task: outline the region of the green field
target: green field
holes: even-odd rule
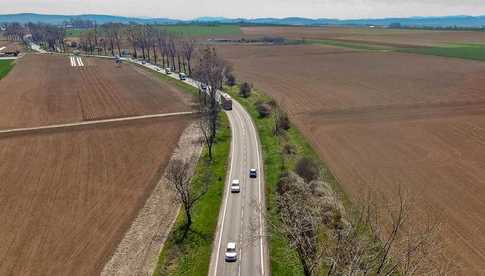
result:
[[[0,60],[0,79],[1,79],[8,74],[14,65],[14,61],[12,60]]]
[[[66,30],[66,37],[80,37],[80,35],[84,32],[88,30],[86,29],[70,29]]]
[[[185,36],[221,36],[236,35],[240,35],[241,31],[239,25],[175,25],[171,26],[160,26],[160,28],[167,30],[169,33],[178,34]]]
[[[357,50],[377,51],[378,50],[391,50],[392,48],[390,47],[372,44],[363,42],[363,43],[350,42],[337,40],[332,40],[328,39],[322,40],[314,40],[311,39],[307,40],[303,40],[304,44],[316,44],[333,46],[337,47],[346,48]]]
[[[420,54],[429,55],[433,55],[446,57],[466,59],[475,60],[485,61],[485,45],[479,44],[451,44],[443,46],[435,47],[426,47],[412,48],[400,49],[399,51],[403,52]]]
[[[158,28],[166,30],[170,33],[185,36],[195,37],[214,36],[240,35],[241,31],[239,25],[223,25],[215,24],[213,25],[162,25],[158,26]],[[66,37],[80,37],[82,33],[90,29],[70,29],[66,31]]]

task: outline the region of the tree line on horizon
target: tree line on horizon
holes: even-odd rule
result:
[[[30,23],[23,25],[19,23],[11,23],[6,25],[4,35],[7,39],[14,41],[23,41],[31,39],[35,43],[40,45],[50,51],[61,52],[67,52],[66,46],[70,46],[70,47],[92,55],[131,56],[136,59],[140,58],[149,62],[160,63],[165,68],[170,68],[175,71],[184,72],[192,75],[192,62],[196,48],[196,44],[195,40],[185,37],[180,34],[171,33],[154,25],[145,25],[133,24],[127,25],[119,23],[107,23],[98,26],[95,22],[89,23],[84,21],[82,22],[72,22],[78,25],[89,26],[86,31],[82,32],[78,42],[74,41],[66,45],[66,28],[62,26],[40,23]]]

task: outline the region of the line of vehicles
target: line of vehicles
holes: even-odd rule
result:
[[[225,262],[236,262],[238,259],[237,243],[232,241],[227,243],[226,249],[224,254]],[[219,91],[216,96],[216,99],[221,105],[224,110],[232,110],[232,98],[226,93]],[[241,193],[241,181],[238,179],[233,179],[231,183],[230,188],[231,194],[237,194]],[[156,70],[159,71],[163,70],[166,75],[171,75],[177,72],[173,72],[171,68],[167,68],[163,69],[157,67]],[[257,178],[257,169],[251,168],[249,171],[249,178]],[[185,73],[179,71],[178,76],[179,80],[186,81],[188,77]],[[205,92],[207,92],[208,85],[202,83],[200,85],[200,89]],[[141,60],[141,64],[145,65],[147,61]]]
[[[224,110],[232,110],[232,99],[228,94],[223,92],[219,92],[217,96],[218,101],[221,105]],[[178,76],[179,80],[184,81],[186,81],[188,77],[185,73],[179,71]],[[173,72],[171,68],[166,68],[165,67],[164,72],[166,75],[170,75],[176,72]],[[201,87],[200,87],[202,91],[207,92],[207,85],[205,84],[201,84]]]
[[[238,258],[237,248],[236,250],[237,243],[232,241],[227,243],[225,254],[225,261],[228,262],[236,262]],[[241,191],[241,183],[239,179],[233,179],[230,187],[231,193],[240,193]],[[252,167],[249,171],[249,177],[255,179],[253,178],[257,178],[257,170],[253,168]]]

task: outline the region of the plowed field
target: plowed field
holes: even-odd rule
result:
[[[400,185],[416,196],[420,208],[439,214],[444,223],[442,238],[445,243],[447,256],[457,261],[462,267],[459,275],[482,274],[485,268],[485,237],[480,233],[485,227],[485,122],[485,63],[428,56],[395,53],[337,52],[334,48],[293,46],[270,47],[262,46],[220,46],[223,55],[234,63],[239,79],[253,82],[256,86],[272,96],[288,111],[293,121],[311,142],[339,180],[345,191],[355,198],[369,186],[390,194]]]
[[[35,126],[89,120],[112,118],[138,115],[187,111],[188,107],[184,102],[184,95],[176,89],[162,82],[149,73],[129,64],[115,65],[114,61],[90,58],[82,58],[84,66],[71,66],[69,57],[64,56],[29,55],[18,60],[16,66],[0,83],[0,128]]]
[[[244,35],[253,36],[262,36],[266,35],[281,36],[293,39],[333,39],[352,40],[389,45],[404,46],[434,46],[449,43],[478,43],[485,44],[485,36],[482,32],[476,31],[447,31],[425,30],[404,30],[392,29],[370,28],[325,27],[245,27],[241,28]]]
[[[16,136],[0,136],[0,175],[2,180],[0,187],[0,270],[0,275],[98,275],[119,241],[156,183],[189,120],[182,118],[167,118],[97,127],[86,127]],[[167,209],[172,205],[167,201]]]
[[[0,275],[98,275],[159,180],[181,134],[192,118],[185,116],[109,123],[87,126],[79,126],[0,134],[0,251]],[[112,61],[84,57],[73,66],[70,57],[51,55],[29,55],[18,60],[14,70],[0,81],[0,129],[82,122],[87,120],[184,111],[190,110],[183,93],[161,81],[155,76],[137,67],[126,64],[118,66]],[[167,190],[160,199],[165,212],[175,211]]]

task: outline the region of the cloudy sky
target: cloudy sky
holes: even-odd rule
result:
[[[0,7],[0,14],[26,12],[57,14],[84,14],[88,13],[122,15],[127,16],[162,17],[188,19],[203,16],[245,17],[249,18],[262,17],[282,17],[295,16],[317,18],[369,18],[421,16],[462,15],[485,15],[485,0],[170,0],[140,0],[136,1],[120,0],[13,0]]]

